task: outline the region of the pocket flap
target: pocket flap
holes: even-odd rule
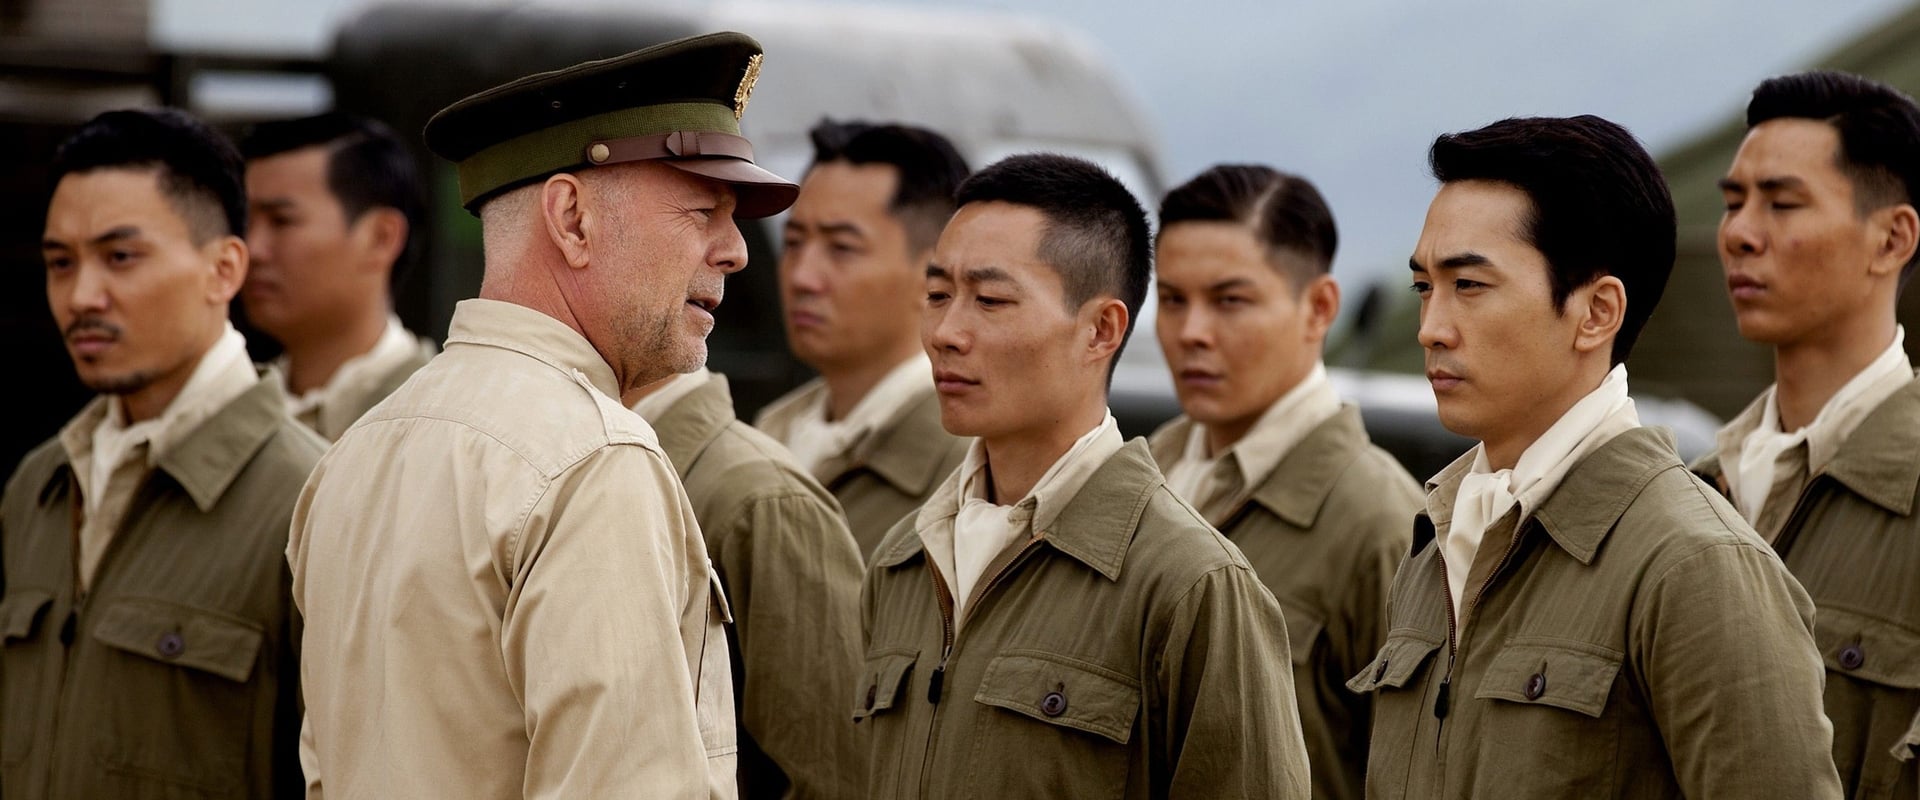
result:
[[[1283,618],[1287,628],[1291,662],[1295,665],[1302,665],[1308,662],[1324,628],[1324,619],[1312,610],[1298,603],[1282,600],[1280,604],[1283,612]]]
[[[734,619],[730,608],[730,604],[720,577],[715,569],[709,564],[710,595],[711,604],[720,621],[729,625],[734,624]]]
[[[1899,689],[1920,689],[1920,631],[1876,617],[1836,607],[1820,607],[1815,614],[1815,638],[1827,668],[1831,672]]]
[[[869,655],[856,688],[853,707],[853,718],[856,722],[893,707],[904,690],[907,678],[917,660],[917,652],[909,650],[890,650]]]
[[[0,636],[7,640],[30,638],[44,609],[51,604],[53,597],[51,593],[34,589],[16,589],[0,600]]]
[[[1374,660],[1346,683],[1348,690],[1358,693],[1372,692],[1384,688],[1403,688],[1421,666],[1442,644],[1439,639],[1425,634],[1401,630],[1392,631]]]
[[[974,699],[979,703],[1020,713],[1036,720],[1092,733],[1122,744],[1128,743],[1141,701],[1137,683],[1121,673],[1050,653],[1031,651],[1011,651],[990,661]]]
[[[1493,657],[1475,697],[1545,705],[1573,711],[1594,718],[1601,716],[1622,663],[1623,656],[1600,647],[1571,642],[1546,642],[1513,640]]]
[[[206,672],[237,682],[245,682],[250,675],[264,636],[260,626],[216,612],[152,600],[119,600],[101,610],[93,626],[92,636],[101,643],[135,655]]]

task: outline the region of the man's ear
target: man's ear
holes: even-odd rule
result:
[[[1624,323],[1627,301],[1623,281],[1612,275],[1604,275],[1591,283],[1576,290],[1568,297],[1565,312],[1579,317],[1574,344],[1576,351],[1586,353],[1605,348],[1610,352],[1613,343]]]
[[[1127,332],[1130,316],[1124,303],[1113,297],[1102,297],[1089,301],[1090,310],[1088,324],[1091,330],[1086,353],[1089,361],[1103,365],[1109,362],[1117,351],[1122,347]]]
[[[212,263],[207,286],[207,299],[212,303],[224,306],[237,295],[246,277],[250,264],[249,252],[244,239],[235,235],[226,235],[209,242],[205,247],[211,249]]]
[[[1898,276],[1912,259],[1916,251],[1916,244],[1920,239],[1920,214],[1913,205],[1902,203],[1881,211],[1878,215],[1884,215],[1884,224],[1877,227],[1879,238],[1871,271],[1876,275],[1889,275]]]
[[[1303,297],[1307,314],[1307,333],[1311,343],[1323,343],[1340,309],[1341,297],[1339,285],[1330,274],[1318,274],[1303,289]]]
[[[590,260],[590,249],[587,233],[590,227],[583,183],[577,176],[567,173],[559,173],[548,178],[544,183],[539,197],[541,216],[550,239],[570,267],[585,268]]]
[[[353,236],[361,241],[369,258],[365,268],[385,273],[400,259],[406,249],[410,227],[405,214],[398,209],[383,206],[366,209],[353,224]]]

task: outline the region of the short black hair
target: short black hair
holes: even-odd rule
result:
[[[247,223],[242,160],[233,144],[222,134],[187,112],[169,107],[146,110],[113,110],[95,116],[61,144],[54,155],[48,191],[50,197],[64,176],[104,169],[156,170],[160,189],[185,221],[196,245],[224,235],[243,236]]]
[[[1117,361],[1138,319],[1151,276],[1151,240],[1146,212],[1124,184],[1102,167],[1084,159],[1059,154],[1043,153],[1010,156],[985,168],[962,183],[957,194],[958,205],[997,201],[1036,209],[1047,219],[1036,255],[1062,276],[1068,309],[1073,311],[1097,295],[1108,294],[1122,301],[1128,312],[1128,326],[1113,361]]]
[[[1290,273],[1298,291],[1315,276],[1329,273],[1338,242],[1337,228],[1325,199],[1310,180],[1260,164],[1223,164],[1212,167],[1166,194],[1159,211],[1159,230],[1162,236],[1169,225],[1180,222],[1231,222],[1246,225],[1260,243],[1270,251],[1270,263]],[[1277,258],[1284,252],[1298,257],[1291,259]]]
[[[1625,128],[1597,116],[1585,115],[1571,118],[1509,118],[1473,131],[1442,135],[1432,145],[1429,159],[1433,174],[1441,183],[1480,180],[1504,183],[1524,191],[1532,205],[1523,233],[1548,262],[1554,307],[1561,312],[1571,291],[1609,274],[1623,282],[1627,300],[1624,320],[1614,342],[1611,362],[1623,363],[1663,294],[1675,261],[1676,217],[1669,189],[1651,154]]]
[[[883,164],[894,168],[899,180],[889,204],[889,212],[905,226],[910,247],[917,252],[931,248],[956,207],[955,191],[971,170],[951,141],[937,132],[917,126],[824,119],[809,131],[814,150],[814,164],[844,162],[855,165]]]
[[[387,125],[372,119],[339,112],[330,112],[308,117],[260,123],[252,127],[241,141],[241,152],[248,162],[310,147],[324,147],[328,155],[327,186],[341,208],[349,225],[369,210],[384,207],[400,211],[408,222],[408,241],[398,262],[403,267],[414,262],[425,233],[425,192],[419,166],[404,142]]]
[[[1766,79],[1754,90],[1746,112],[1748,129],[1781,117],[1822,121],[1836,128],[1840,141],[1835,163],[1853,185],[1857,212],[1863,216],[1875,210],[1899,204],[1919,205],[1920,191],[1920,110],[1913,98],[1888,85],[1856,75],[1834,71],[1812,71]],[[1903,282],[1920,262],[1920,251],[1903,267]]]

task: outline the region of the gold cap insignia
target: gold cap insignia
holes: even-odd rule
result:
[[[733,111],[737,120],[741,118],[759,76],[764,55],[756,53],[749,58],[746,69],[742,77],[734,97]]]

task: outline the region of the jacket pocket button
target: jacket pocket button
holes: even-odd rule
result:
[[[1056,691],[1045,695],[1040,706],[1042,713],[1049,717],[1056,717],[1064,713],[1067,707],[1067,701],[1063,693]]]
[[[875,705],[877,694],[877,686],[869,686],[866,693],[865,702],[865,706],[866,710],[871,711]]]
[[[1389,661],[1382,658],[1375,672],[1373,679],[1373,683],[1377,684],[1382,681],[1389,665]]]
[[[177,658],[184,653],[185,645],[183,638],[177,633],[167,633],[160,638],[156,646],[158,654],[169,660]]]
[[[1524,694],[1527,700],[1537,700],[1543,694],[1546,687],[1546,680],[1543,673],[1534,673],[1527,681],[1524,687]]]
[[[1856,670],[1864,665],[1864,652],[1858,644],[1852,644],[1843,649],[1839,655],[1839,663],[1846,670]]]

